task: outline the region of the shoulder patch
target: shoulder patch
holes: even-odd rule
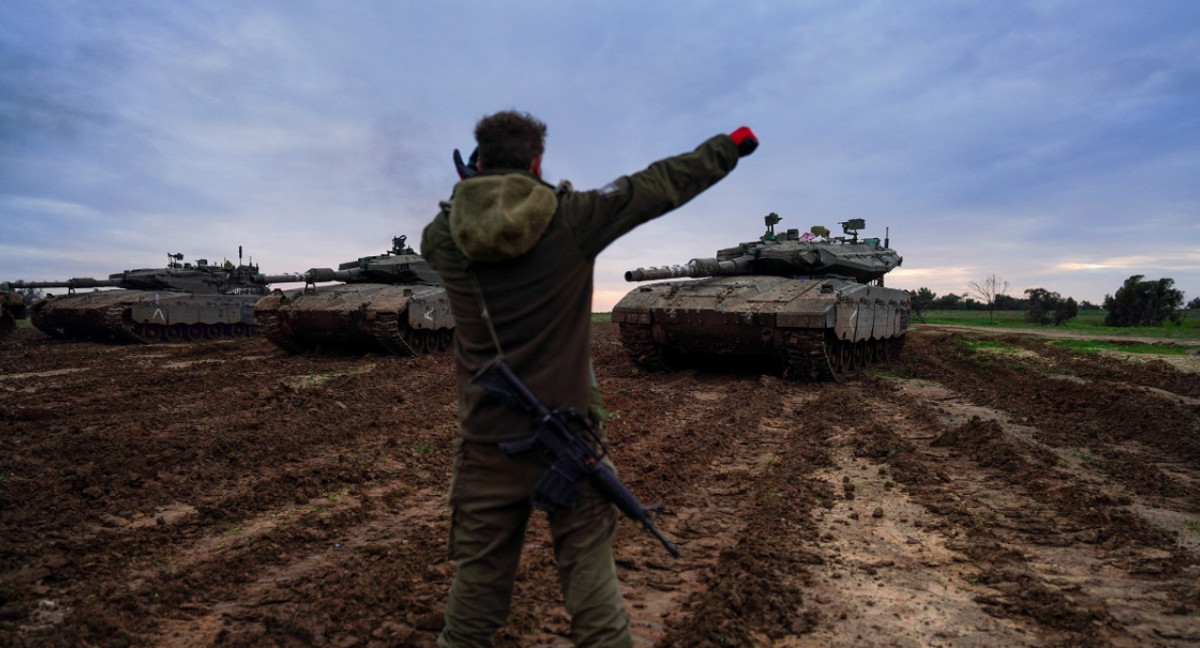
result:
[[[610,196],[619,193],[620,189],[615,182],[611,182],[606,185],[602,187],[598,190],[602,195]]]

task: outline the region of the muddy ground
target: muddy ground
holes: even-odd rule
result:
[[[677,560],[634,524],[623,520],[617,540],[618,566],[639,645],[797,647],[902,646],[1200,646],[1200,376],[1181,366],[1059,351],[1037,337],[919,327],[911,333],[900,361],[837,384],[800,384],[753,372],[696,370],[644,375],[627,360],[612,324],[600,324],[593,335],[597,373],[615,416],[610,435],[620,475],[643,502],[667,505],[659,526],[683,551]],[[0,344],[0,646],[432,646],[453,568],[446,560],[447,488],[456,429],[450,357],[290,357],[260,339],[156,346],[120,346],[55,342],[26,327]],[[569,646],[544,522],[531,527],[510,621],[497,638],[500,646]],[[1006,346],[971,345],[983,335]]]

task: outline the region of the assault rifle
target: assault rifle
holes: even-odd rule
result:
[[[549,512],[562,509],[573,509],[581,496],[576,481],[586,476],[602,495],[622,512],[656,537],[673,557],[679,557],[679,550],[653,525],[664,508],[660,505],[646,507],[630,492],[613,471],[581,436],[581,431],[597,441],[596,432],[584,417],[573,408],[548,410],[498,356],[475,375],[471,382],[499,396],[510,406],[516,406],[535,416],[535,433],[525,438],[500,444],[501,449],[509,456],[536,449],[547,452],[554,457],[554,462],[535,485],[532,501],[533,505]]]

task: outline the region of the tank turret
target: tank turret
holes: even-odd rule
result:
[[[757,241],[718,251],[717,257],[693,259],[685,265],[639,268],[624,273],[626,281],[635,282],[667,279],[743,275],[763,275],[801,277],[845,276],[862,283],[881,282],[884,275],[901,264],[902,257],[875,238],[858,240],[858,230],[866,226],[863,219],[854,219],[841,223],[846,236],[831,238],[826,228],[817,226],[812,229],[825,233],[817,236],[811,232],[801,235],[796,228],[776,236],[773,225],[781,221],[776,213],[765,217],[767,232]]]
[[[313,268],[287,281],[304,281],[305,288],[272,292],[255,304],[255,319],[259,328],[270,341],[289,353],[323,350],[358,352],[379,351],[395,355],[416,355],[448,349],[452,342],[454,324],[446,294],[437,274],[420,255],[407,245],[405,236],[393,237],[392,248],[384,254],[364,257],[340,264],[337,269]],[[325,282],[343,282],[338,285],[314,286]]]
[[[637,364],[651,369],[702,357],[767,359],[780,365],[789,377],[828,380],[899,352],[910,318],[907,292],[883,287],[883,276],[901,264],[903,258],[878,238],[859,238],[859,230],[866,228],[863,218],[841,222],[843,235],[834,237],[826,227],[815,226],[803,234],[794,229],[776,235],[774,226],[783,220],[774,212],[765,217],[767,231],[757,240],[718,251],[715,257],[693,259],[686,264],[634,269],[624,274],[628,282],[689,278],[694,280],[645,285],[630,292],[614,307],[612,319],[620,325],[623,341]]]
[[[107,279],[81,278],[53,281],[16,281],[9,284],[14,289],[67,288],[67,294],[47,297],[30,305],[30,319],[36,328],[56,338],[131,343],[209,339],[224,337],[239,337],[256,334],[252,312],[253,304],[270,290],[268,277],[260,273],[258,265],[242,263],[240,247],[238,263],[209,264],[204,258],[193,263],[184,261],[183,253],[169,253],[166,267],[132,269],[109,275]]]

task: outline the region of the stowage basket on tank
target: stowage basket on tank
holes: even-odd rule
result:
[[[786,377],[803,380],[834,380],[871,363],[885,361],[901,350],[911,314],[907,292],[883,287],[883,275],[901,264],[902,257],[876,238],[859,239],[858,231],[866,226],[861,218],[841,223],[845,236],[832,237],[826,228],[817,226],[803,235],[795,229],[777,235],[773,227],[781,220],[774,212],[766,217],[767,232],[758,240],[718,251],[716,257],[695,259],[684,265],[642,268],[626,272],[626,281],[693,278],[639,286],[627,294],[613,309],[612,320],[620,325],[621,339],[635,362],[644,369],[662,369],[695,360],[767,361],[781,368]]]

